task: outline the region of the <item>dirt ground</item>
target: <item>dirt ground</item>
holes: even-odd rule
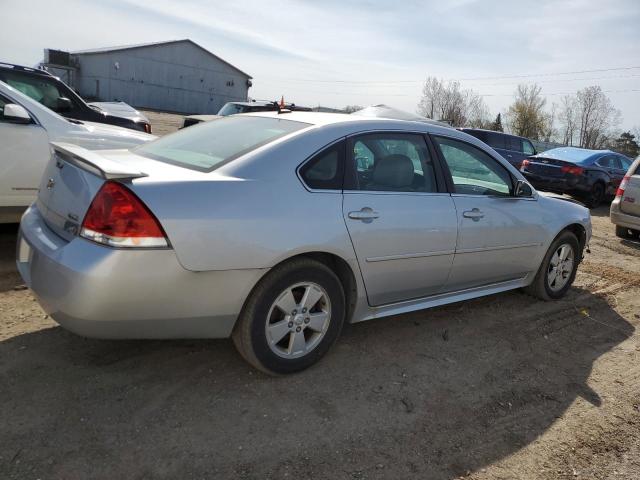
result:
[[[330,353],[317,366],[294,376],[271,378],[254,371],[243,362],[230,341],[102,341],[85,339],[64,331],[43,314],[30,292],[22,287],[14,266],[15,225],[0,231],[0,479],[381,479],[639,479],[640,465],[640,243],[616,239],[606,206],[593,211],[594,237],[588,254],[566,299],[545,304],[516,291],[416,313],[349,326]]]

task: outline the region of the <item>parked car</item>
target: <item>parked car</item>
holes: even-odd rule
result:
[[[68,86],[58,78],[43,70],[10,64],[0,63],[0,80],[44,105],[62,116],[73,119],[113,125],[140,131],[151,134],[151,125],[144,115],[123,102],[97,102],[93,104],[88,104]]]
[[[109,125],[65,119],[49,109],[0,81],[0,223],[17,222],[27,206],[35,200],[40,180],[51,155],[50,141],[70,142],[91,150],[128,148],[156,138],[144,133]]]
[[[632,161],[623,155],[607,150],[591,150],[572,147],[562,147],[549,150],[525,159],[522,163],[521,171],[530,182],[538,189],[571,195],[583,201],[587,206],[594,208],[600,205],[605,199],[614,195]]]
[[[632,164],[618,187],[615,198],[611,204],[610,213],[611,220],[616,226],[616,235],[621,238],[630,239],[639,239],[640,235],[640,155]]]
[[[526,138],[500,132],[481,129],[465,128],[461,128],[460,130],[473,136],[479,139],[494,149],[508,161],[517,169],[520,169],[523,160],[537,153],[533,144],[530,140]]]
[[[281,109],[281,105],[280,102],[272,101],[260,101],[252,100],[254,101],[238,102],[228,102],[218,111],[217,115],[221,116],[225,116],[243,113],[261,112],[272,111],[277,111]],[[298,106],[292,103],[285,103],[284,108],[291,111],[311,111],[311,108],[307,107]]]
[[[190,116],[185,116],[183,120],[183,124],[181,128],[185,128],[191,126],[196,125],[200,123],[211,121],[216,119],[223,118],[222,116],[218,115],[188,115]]]
[[[48,314],[63,327],[82,335],[105,338],[232,337],[240,353],[254,366],[269,373],[288,373],[306,368],[323,356],[339,335],[344,322],[360,322],[520,288],[543,300],[560,299],[569,289],[591,234],[590,212],[579,204],[538,195],[517,170],[478,139],[450,128],[423,123],[335,114],[295,112],[284,114],[267,112],[232,116],[180,131],[129,151],[89,152],[79,147],[57,143],[36,202],[21,219],[17,268]]]

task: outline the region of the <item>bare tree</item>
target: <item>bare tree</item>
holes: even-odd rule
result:
[[[520,84],[516,89],[514,103],[510,106],[507,112],[507,124],[513,134],[537,140],[543,139],[548,128],[549,116],[545,111],[546,99],[541,95],[542,88],[536,84],[530,85]]]
[[[610,139],[612,130],[620,123],[620,112],[614,108],[610,100],[602,91],[601,86],[591,86],[578,91],[576,95],[577,113],[578,143],[580,147],[597,149],[604,148]]]
[[[363,109],[364,107],[357,105],[346,105],[343,110],[348,114],[356,112]]]
[[[419,114],[432,119],[444,121],[456,127],[465,126],[478,127],[485,126],[488,122],[488,109],[482,97],[472,90],[462,89],[459,82],[455,81],[445,82],[435,77],[427,77],[423,87],[423,94],[417,109]]]
[[[577,113],[578,107],[576,98],[568,95],[566,95],[561,100],[561,105],[558,117],[561,127],[559,138],[560,142],[566,145],[572,146],[576,136],[578,119],[577,121]]]

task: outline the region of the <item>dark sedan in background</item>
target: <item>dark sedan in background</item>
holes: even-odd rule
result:
[[[532,155],[537,153],[531,141],[527,138],[495,131],[472,128],[460,128],[460,130],[477,138],[490,146],[517,169],[520,169],[522,161]]]
[[[536,189],[571,195],[579,199],[591,208],[595,208],[608,197],[613,197],[626,172],[631,165],[632,160],[623,155],[607,150],[591,150],[572,147],[562,147],[546,151],[523,160],[520,170]]]

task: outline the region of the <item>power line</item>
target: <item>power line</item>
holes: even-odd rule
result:
[[[582,77],[568,78],[549,80],[540,80],[535,83],[556,83],[560,82],[583,81],[603,80],[614,79],[624,79],[640,77],[640,74],[633,74],[629,75],[617,75],[611,76],[589,77]],[[520,82],[504,82],[500,83],[496,83],[476,84],[473,88],[481,87],[504,86],[516,85]],[[394,84],[379,84],[373,85],[377,88],[398,88],[398,86]],[[362,85],[343,85],[348,88],[362,88]],[[422,83],[421,81],[410,81],[415,84]],[[283,83],[279,81],[278,84]]]
[[[388,97],[416,97],[416,94],[398,94],[376,93],[363,93],[349,92],[327,91],[305,90],[306,93],[315,93],[333,95],[346,95],[350,96],[361,95],[371,97],[371,96]],[[640,92],[640,89],[627,89],[623,90],[603,90],[602,93],[627,93]],[[513,97],[514,93],[506,94],[481,94],[477,94],[482,97]],[[543,96],[572,95],[576,94],[576,90],[571,92],[542,93]]]
[[[595,73],[614,71],[624,71],[640,69],[640,66],[629,66],[627,67],[621,67],[601,69],[583,70],[548,73],[539,73],[517,74],[498,76],[482,77],[450,78],[449,80],[467,81],[508,79],[523,78],[548,77],[574,74]],[[286,82],[298,82],[339,84],[400,84],[421,83],[425,80],[342,80],[338,79],[330,80],[322,80],[306,78],[288,78]],[[280,77],[277,81],[283,81]]]

